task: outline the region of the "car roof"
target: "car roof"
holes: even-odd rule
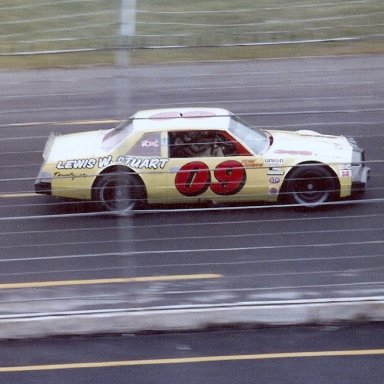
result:
[[[184,130],[218,130],[216,129],[224,130],[228,129],[232,113],[225,109],[219,108],[168,108],[164,109],[155,109],[139,111],[132,116],[133,122],[133,131],[153,132],[167,130],[165,131]]]

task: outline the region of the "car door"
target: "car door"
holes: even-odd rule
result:
[[[169,159],[164,169],[164,186],[167,190],[167,202],[172,203],[187,202],[192,203],[208,201],[219,202],[232,202],[264,200],[267,193],[266,178],[266,170],[261,156],[256,156],[239,143],[227,131],[206,131],[202,130],[186,131],[168,132]]]

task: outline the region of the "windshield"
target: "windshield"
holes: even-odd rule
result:
[[[230,123],[229,130],[231,132],[239,139],[250,148],[256,154],[262,153],[266,148],[269,142],[268,136],[265,132],[260,129],[248,126],[246,123],[236,116],[233,116]]]
[[[111,130],[105,135],[103,139],[102,146],[104,150],[108,151],[114,148],[118,145],[132,132],[133,126],[132,122],[131,120],[127,120],[122,122],[115,128]]]

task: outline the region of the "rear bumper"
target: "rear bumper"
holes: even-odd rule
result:
[[[45,168],[45,164],[43,164],[39,171],[34,184],[35,189],[35,193],[39,194],[52,195],[52,173],[46,170]]]
[[[35,191],[37,194],[41,194],[50,195],[52,194],[51,182],[46,181],[36,180],[35,185]]]

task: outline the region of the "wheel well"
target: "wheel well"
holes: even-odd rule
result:
[[[147,192],[146,187],[141,177],[134,171],[130,168],[124,166],[118,165],[114,165],[107,168],[106,168],[101,172],[98,175],[94,181],[92,187],[92,198],[95,199],[94,192],[96,188],[97,184],[102,176],[106,174],[120,172],[124,172],[128,173],[132,176],[134,177],[138,184],[142,187],[143,195],[143,202],[147,202]]]
[[[279,201],[284,200],[285,193],[287,192],[287,183],[293,171],[297,168],[304,165],[309,165],[320,166],[328,170],[334,178],[336,182],[336,187],[335,194],[340,194],[340,181],[336,173],[335,172],[329,165],[319,162],[307,161],[309,162],[304,162],[297,164],[290,169],[288,173],[285,177],[281,188],[279,194]]]

